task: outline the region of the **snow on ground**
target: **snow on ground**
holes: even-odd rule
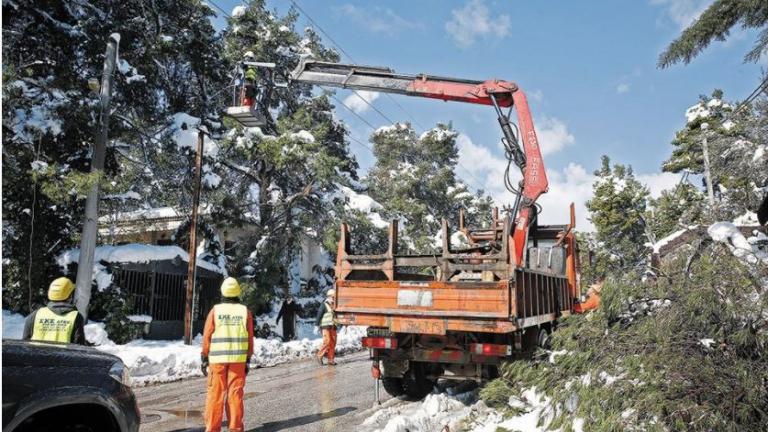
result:
[[[363,432],[397,432],[458,430],[458,425],[472,410],[477,397],[475,391],[471,391],[452,395],[450,389],[445,392],[430,394],[422,401],[399,403],[400,399],[392,399],[384,403],[381,408],[370,415],[362,424],[357,426],[357,430]]]
[[[510,407],[516,409],[518,414],[505,416],[500,411],[490,408],[477,398],[477,390],[460,392],[460,383],[456,388],[448,387],[443,391],[431,393],[423,401],[405,402],[399,399],[391,399],[382,404],[381,408],[371,414],[356,430],[364,432],[391,432],[465,430],[476,432],[494,432],[501,430],[532,432],[546,432],[553,417],[553,410],[550,399],[532,387],[523,391],[518,397],[511,396],[509,402]],[[572,421],[573,431],[583,431],[583,419],[576,417]]]
[[[85,326],[86,339],[99,350],[120,357],[129,369],[134,385],[144,385],[152,383],[167,382],[195,376],[202,376],[200,359],[202,336],[198,334],[191,345],[186,345],[180,340],[148,340],[138,339],[122,345],[116,344],[109,339],[103,323],[91,322]],[[311,357],[318,351],[323,341],[318,335],[312,337],[285,343],[277,339],[254,339],[254,354],[251,360],[251,367],[266,367]],[[341,354],[357,351],[362,348],[361,339],[365,334],[365,328],[357,326],[343,327],[338,334],[336,353]],[[2,339],[19,339],[23,336],[24,316],[3,310],[2,315]]]

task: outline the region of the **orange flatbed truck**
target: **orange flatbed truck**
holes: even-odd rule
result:
[[[493,106],[501,128],[508,167],[502,181],[517,198],[502,218],[495,210],[489,227],[478,228],[466,227],[463,213],[459,215],[459,228],[469,239],[469,247],[454,248],[450,243],[450,231],[446,220],[442,225],[442,253],[419,255],[400,254],[398,250],[398,225],[394,220],[389,227],[389,247],[384,253],[373,255],[354,255],[348,225],[342,224],[336,264],[336,311],[339,324],[369,326],[362,345],[370,349],[374,378],[380,378],[387,392],[394,396],[405,395],[416,398],[424,397],[439,378],[481,380],[495,376],[499,363],[546,344],[559,319],[572,313],[578,294],[579,269],[573,204],[570,209],[570,223],[562,225],[542,225],[537,222],[540,208],[535,202],[548,188],[547,177],[526,96],[515,83],[501,80],[482,81],[426,75],[404,75],[387,68],[323,62],[303,59],[288,78],[289,82],[389,93],[442,100]],[[225,113],[248,126],[262,122],[269,93],[274,85],[274,63],[243,62],[243,69],[257,68],[260,78],[253,86],[265,89],[257,99],[242,97],[243,105],[229,108]],[[509,175],[512,163],[522,171],[522,180],[515,186]],[[510,120],[513,108],[517,114],[517,124]]]

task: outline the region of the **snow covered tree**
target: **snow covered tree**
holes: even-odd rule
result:
[[[768,155],[766,151],[765,119],[766,115],[764,101],[757,103],[755,108],[747,106],[737,112],[732,104],[723,101],[721,91],[715,90],[710,97],[702,96],[699,102],[686,111],[687,124],[677,133],[672,143],[674,148],[671,157],[661,165],[664,171],[673,172],[687,172],[700,175],[704,173],[703,142],[706,137],[709,153],[712,185],[715,193],[716,209],[706,209],[708,213],[719,219],[730,220],[749,211],[756,211],[763,198],[762,188],[768,186]]]
[[[654,238],[650,240],[656,241],[678,230],[702,221],[705,203],[705,196],[699,189],[688,183],[682,183],[669,190],[664,190],[658,198],[650,200],[649,204],[650,210],[647,218],[650,231]]]
[[[327,94],[314,92],[311,86],[293,83],[287,88],[274,89],[268,98],[267,107],[273,119],[263,128],[243,128],[235,125],[222,142],[222,164],[229,169],[222,177],[221,187],[230,192],[211,202],[217,215],[237,223],[246,219],[255,226],[251,236],[237,246],[231,269],[235,275],[248,277],[261,289],[270,291],[279,286],[287,290],[288,269],[300,250],[301,238],[308,236],[321,242],[327,229],[338,230],[339,221],[331,210],[335,206],[329,198],[335,194],[339,185],[355,179],[357,164],[349,152],[344,125],[334,120],[332,114],[333,108]],[[312,29],[305,29],[302,36],[293,30],[298,15],[292,9],[281,18],[276,11],[268,11],[264,1],[256,0],[235,9],[225,34],[225,53],[231,63],[240,63],[248,51],[258,61],[275,63],[277,76],[285,77],[303,57],[311,56],[319,60],[338,61],[338,54],[324,47]]]
[[[753,48],[745,57],[745,61],[757,62],[768,50],[768,3],[761,0],[715,0],[699,17],[696,21],[683,31],[679,38],[672,42],[666,50],[660,56],[658,63],[659,67],[664,68],[680,62],[687,64],[707,47],[714,40],[724,41],[734,27],[741,23],[741,29],[760,29],[757,42]]]
[[[378,129],[371,137],[376,160],[365,181],[371,196],[384,206],[388,218],[398,218],[402,225],[400,238],[405,247],[400,249],[412,252],[428,252],[443,246],[435,240],[435,234],[440,232],[443,217],[456,226],[460,208],[466,208],[469,219],[480,225],[489,219],[492,205],[490,199],[480,191],[476,194],[471,193],[466,186],[458,180],[455,173],[458,157],[456,142],[457,133],[450,125],[440,124],[418,137],[409,124],[399,123]]]
[[[65,2],[46,2],[14,0],[3,3],[4,24],[3,31],[3,175],[4,243],[3,304],[15,310],[26,310],[29,289],[34,301],[43,299],[48,282],[60,273],[54,261],[60,250],[76,245],[82,220],[82,200],[90,184],[98,180],[111,205],[132,207],[179,200],[183,186],[188,185],[189,153],[180,157],[169,130],[177,112],[189,112],[205,116],[214,111],[215,104],[202,99],[204,86],[219,87],[226,69],[218,54],[216,34],[210,22],[211,9],[200,1],[144,0],[117,3],[105,0],[76,0]],[[112,111],[105,174],[101,179],[89,175],[90,154],[97,124],[98,94],[90,88],[90,81],[101,76],[107,37],[115,31],[121,35],[118,66],[113,90]],[[176,172],[176,176],[167,175],[163,170]]]
[[[610,268],[615,271],[621,269],[626,270],[637,269],[644,261],[643,246],[647,240],[645,215],[649,190],[636,180],[631,167],[626,167],[620,164],[611,165],[610,160],[607,156],[602,156],[602,167],[594,172],[598,178],[593,187],[593,197],[585,204],[590,213],[590,219],[596,228],[595,238],[597,245],[609,254]]]

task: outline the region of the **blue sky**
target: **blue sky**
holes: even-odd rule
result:
[[[676,183],[677,176],[660,174],[660,164],[670,153],[673,134],[685,124],[684,109],[697,102],[698,96],[721,87],[727,99],[744,99],[759,83],[761,65],[742,63],[743,56],[755,41],[755,33],[738,31],[724,43],[716,42],[688,66],[679,65],[662,71],[656,68],[657,55],[712,1],[708,0],[614,0],[579,2],[543,2],[472,0],[442,1],[403,1],[295,0],[357,63],[386,66],[405,73],[422,73],[478,79],[498,78],[517,82],[528,93],[540,140],[546,151],[544,157],[550,179],[550,193],[542,197],[544,223],[564,222],[566,202],[576,201],[582,228],[588,224],[583,205],[591,192],[592,174],[603,153],[620,163],[630,164],[655,193]],[[375,98],[371,102],[393,121],[412,121],[429,129],[436,123],[450,121],[459,133],[460,165],[456,172],[473,188],[482,187],[503,204],[512,198],[504,191],[500,175],[505,163],[499,142],[500,133],[492,108],[395,96],[411,117],[386,97]],[[340,106],[337,114],[348,123],[353,135],[365,143],[372,129]],[[358,101],[356,108],[374,126],[387,125],[388,121]],[[357,144],[351,145],[364,171],[374,162],[369,150]],[[242,2],[234,0],[213,0],[227,12]],[[291,5],[289,0],[268,2],[282,14]],[[311,25],[303,14],[299,20],[299,29]],[[338,92],[340,99],[349,96],[345,91]]]

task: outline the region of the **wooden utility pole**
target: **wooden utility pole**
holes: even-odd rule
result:
[[[192,210],[192,217],[190,226],[189,241],[189,258],[186,291],[186,296],[184,338],[185,344],[189,345],[192,341],[193,300],[196,280],[196,252],[197,244],[196,239],[198,212],[201,185],[202,159],[204,144],[204,132],[199,128],[195,162],[194,186]]]
[[[117,50],[121,35],[113,32],[109,37],[106,50],[101,82],[99,112],[99,126],[94,145],[91,163],[91,174],[95,177],[95,181],[88,192],[86,200],[84,221],[81,242],[76,281],[76,305],[78,310],[87,321],[88,308],[91,294],[93,265],[98,226],[99,184],[100,176],[103,171],[108,135],[110,108],[113,78],[117,56]]]
[[[703,123],[701,127],[703,131],[703,141],[702,145],[703,149],[704,166],[708,197],[710,208],[710,212],[714,211],[715,202],[714,197],[710,164],[708,149],[707,132],[708,127],[708,123]]]

